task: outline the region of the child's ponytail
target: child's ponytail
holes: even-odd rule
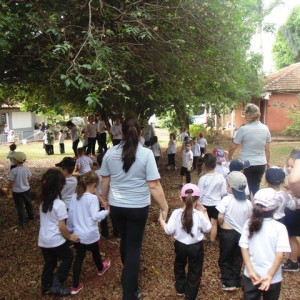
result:
[[[185,231],[193,237],[194,237],[194,235],[191,231],[193,226],[193,215],[194,203],[199,197],[192,196],[191,194],[187,194],[187,196],[182,198],[185,203],[185,209],[182,215],[182,220],[183,230]]]
[[[78,178],[77,191],[77,200],[79,200],[86,191],[87,190],[87,186],[93,184],[98,184],[99,179],[98,175],[94,172],[92,171],[90,171],[86,173]]]

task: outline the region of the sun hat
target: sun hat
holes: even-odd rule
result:
[[[71,157],[64,157],[62,161],[54,165],[57,167],[67,167],[65,168],[75,167],[76,162],[75,159],[74,159]]]
[[[247,184],[247,180],[244,174],[239,171],[233,171],[229,173],[226,178],[228,185],[232,188],[232,192],[235,198],[239,200],[246,200],[246,195],[245,191]]]
[[[222,148],[215,148],[213,149],[213,153],[217,158],[217,162],[225,162],[225,158],[224,151]]]
[[[256,192],[253,200],[255,204],[260,204],[265,207],[262,209],[265,211],[270,211],[276,209],[278,206],[278,204],[276,196],[276,192],[274,189],[270,188],[263,188]]]
[[[250,166],[250,162],[247,160],[243,161],[239,159],[235,159],[237,160],[232,160],[229,165],[229,170],[232,171],[242,171],[244,169],[249,167]]]
[[[185,197],[190,193],[187,193],[188,190],[192,190],[191,196],[198,196],[199,198],[200,194],[200,190],[198,186],[194,184],[188,183],[184,185],[181,190],[181,197]]]
[[[25,153],[21,152],[16,152],[13,154],[13,158],[17,161],[22,163],[26,161],[27,157]]]
[[[265,176],[267,182],[272,185],[279,185],[283,183],[285,179],[285,173],[282,168],[277,167],[273,166],[275,167],[268,168],[266,171]]]

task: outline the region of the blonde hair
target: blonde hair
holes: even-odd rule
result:
[[[260,110],[258,106],[252,103],[249,103],[245,106],[244,113],[247,118],[249,122],[253,122],[258,120],[261,115]]]
[[[92,171],[90,171],[86,173],[78,178],[77,193],[77,200],[79,200],[86,191],[87,190],[87,186],[93,184],[98,184],[99,180],[99,179],[98,175],[94,172]]]

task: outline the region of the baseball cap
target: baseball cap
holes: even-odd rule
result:
[[[235,159],[237,160],[232,160],[229,165],[229,170],[232,171],[242,171],[244,169],[249,167],[250,166],[250,162],[247,160],[243,161],[239,159]]]
[[[270,211],[275,209],[279,206],[278,205],[276,197],[276,192],[274,189],[270,188],[263,188],[256,192],[253,200],[255,204],[260,204],[265,207],[262,209],[265,211]]]
[[[76,162],[74,161],[76,160],[71,157],[64,157],[62,161],[59,163],[55,164],[56,167],[75,167]]]
[[[25,153],[21,152],[16,152],[13,154],[13,158],[17,161],[22,163],[26,161],[27,157]]]
[[[217,162],[225,162],[224,150],[221,148],[215,148],[213,149],[213,153],[217,158]]]
[[[187,184],[186,184],[182,187],[181,192],[181,197],[185,197],[189,194],[188,191],[191,190],[192,190],[192,191],[191,195],[194,196],[198,196],[199,198],[200,194],[200,190],[198,186],[194,184],[189,183]]]
[[[229,173],[226,178],[228,185],[232,188],[232,192],[235,198],[239,200],[246,200],[246,195],[245,191],[247,184],[247,180],[244,174],[239,171],[233,171]]]
[[[284,182],[286,176],[283,170],[284,169],[282,169],[278,167],[272,167],[267,169],[265,174],[266,180],[269,184],[274,185],[279,185]]]

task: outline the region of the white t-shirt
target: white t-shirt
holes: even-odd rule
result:
[[[138,144],[136,155],[136,159],[127,173],[124,172],[122,158],[123,141],[121,145],[113,146],[105,153],[100,172],[100,176],[110,176],[109,204],[117,207],[140,208],[150,205],[150,192],[148,186],[148,181],[152,181],[159,180],[160,178],[153,152],[149,149],[144,147],[140,144]]]
[[[192,166],[193,158],[193,154],[191,150],[187,151],[184,149],[182,152],[182,167],[186,168],[190,168],[188,167]]]
[[[191,232],[194,236],[193,237],[185,231],[183,230],[182,225],[182,219],[183,209],[179,208],[174,210],[171,215],[169,220],[164,229],[166,234],[170,235],[174,235],[175,240],[188,245],[197,243],[203,239],[203,233],[208,233],[211,229],[211,223],[205,217],[202,212],[198,211],[194,209],[193,212],[193,226]]]
[[[200,156],[200,145],[197,143],[193,144],[195,143],[192,143],[191,150],[193,152],[193,156]]]
[[[111,134],[112,132],[113,138],[114,139],[120,139],[121,141],[122,137],[122,127],[121,123],[120,125],[113,124],[110,129]]]
[[[200,138],[199,137],[198,142],[201,148],[205,148],[207,145],[207,140],[204,138]]]
[[[86,156],[80,156],[76,161],[76,165],[80,166],[79,167],[79,174],[82,175],[90,171],[91,171],[91,166],[93,163],[92,159],[90,157]]]
[[[293,199],[292,196],[284,191],[281,190],[281,191],[276,192],[276,198],[278,205],[279,205],[274,213],[274,216],[273,216],[275,220],[278,220],[284,217],[285,216],[285,212],[284,211],[286,207],[292,210],[295,210],[296,208],[296,204]]]
[[[101,188],[102,180],[102,176],[100,174],[100,170],[102,169],[99,169],[94,172],[98,175],[99,179],[97,187],[97,190],[100,195],[102,195],[102,186]]]
[[[158,143],[156,143],[150,146],[151,151],[152,150],[155,157],[160,157],[161,155],[160,148],[160,144]]]
[[[96,126],[92,124],[87,124],[86,128],[87,134],[88,132],[88,137],[90,138],[94,138],[96,137],[97,129],[96,131]]]
[[[219,212],[220,213],[224,215],[224,222],[231,226],[234,229],[238,232],[241,233],[244,225],[247,219],[251,217],[252,213],[253,206],[250,200],[239,200],[235,199],[233,195],[230,194],[222,198],[221,202],[216,206],[216,208]]]
[[[177,144],[176,140],[169,140],[168,144],[167,153],[168,154],[176,154],[176,144]]]
[[[215,169],[215,173],[216,172],[220,174],[225,178],[226,178],[229,172],[229,169],[225,166],[222,164],[221,165],[217,164]]]
[[[72,128],[70,130],[71,137],[72,141],[73,142],[77,141],[79,139],[78,130],[76,126],[72,126]]]
[[[265,153],[265,149],[266,143],[271,142],[271,135],[267,126],[263,124],[259,121],[256,121],[245,125],[239,128],[233,140],[234,144],[241,144],[242,148],[241,153],[241,159],[249,161],[251,166],[260,165],[265,165],[267,162]]]
[[[260,278],[265,276],[273,264],[275,258],[276,252],[291,252],[287,231],[285,225],[270,218],[264,218],[262,226],[258,233],[257,231],[249,240],[249,220],[245,223],[239,243],[240,248],[248,248],[251,263],[256,273]],[[278,269],[274,275],[272,279],[271,284],[283,281],[282,280],[281,268],[281,264]],[[246,267],[243,274],[249,278],[249,274]]]
[[[29,180],[28,182],[29,179],[32,175],[31,171],[26,167],[22,166],[17,166],[11,170],[9,176],[9,180],[13,181],[12,187],[12,191],[18,193],[24,192],[29,190],[30,189]]]
[[[145,138],[142,136],[139,137],[139,142],[140,142],[143,147],[145,143]]]
[[[52,210],[45,213],[42,212],[42,207],[40,204],[40,228],[38,240],[38,246],[46,248],[52,248],[57,247],[63,244],[66,240],[61,233],[58,225],[59,221],[64,220],[68,218],[68,216],[65,203],[58,198],[54,200]]]
[[[227,193],[226,181],[225,178],[220,174],[215,172],[213,173],[208,173],[204,175],[199,179],[198,186],[200,190],[200,201],[203,205],[210,206],[216,206]]]
[[[102,220],[106,218],[108,214],[107,210],[100,211],[99,201],[96,195],[86,192],[82,196],[78,201],[77,197],[77,193],[73,195],[70,203],[69,212],[69,216],[67,222],[67,227],[69,231],[77,235],[80,239],[80,243],[85,244],[91,244],[98,241],[100,238],[98,223]]]
[[[58,138],[58,140],[60,144],[64,143],[64,133],[61,133],[60,131]]]
[[[78,184],[77,178],[73,176],[69,177],[66,177],[66,182],[61,192],[61,197],[64,202],[65,202],[67,210],[69,208],[69,204],[73,194],[76,192],[77,182]]]
[[[104,121],[103,120],[99,120],[97,124],[97,131],[100,133],[104,133],[105,131],[106,126]]]
[[[187,132],[183,132],[179,134],[179,138],[180,138],[182,143],[184,143],[185,138],[190,136],[188,134]]]

